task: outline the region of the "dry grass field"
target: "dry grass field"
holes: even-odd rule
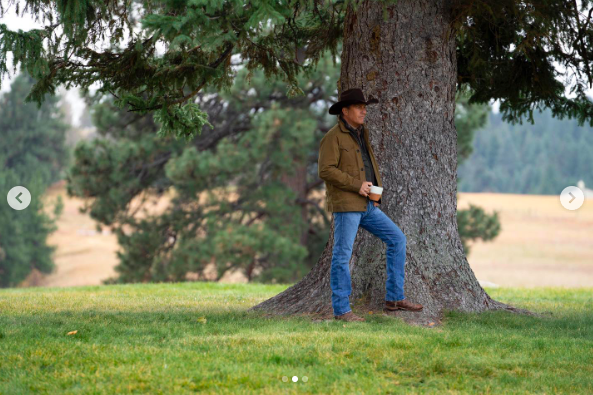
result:
[[[576,287],[593,285],[593,200],[587,200],[579,210],[571,211],[562,208],[558,196],[545,196],[486,193],[459,193],[458,208],[463,209],[470,203],[483,207],[487,212],[498,211],[502,229],[498,237],[492,242],[474,242],[468,260],[478,279],[502,286],[534,287],[539,286],[557,286]],[[34,272],[20,286],[53,286],[60,287],[101,284],[101,280],[115,275],[114,267],[117,263],[116,252],[118,248],[116,237],[106,229],[101,233],[95,231],[95,222],[88,216],[77,211],[83,204],[82,200],[67,198],[64,183],[57,183],[49,189],[44,199],[48,203],[54,201],[60,194],[64,202],[64,210],[58,222],[58,229],[48,240],[49,244],[58,246],[54,257],[58,271],[47,276]],[[145,204],[151,214],[165,209],[171,196]],[[245,278],[238,271],[224,276],[221,282],[244,282]],[[139,201],[132,203],[132,210]]]
[[[516,286],[527,287],[544,286],[589,287],[593,285],[593,200],[586,200],[578,210],[570,211],[561,206],[559,196],[482,193],[460,193],[458,200],[458,209],[465,209],[469,203],[481,206],[490,213],[494,210],[498,211],[501,224],[501,231],[497,238],[490,242],[477,242],[472,246],[468,260],[478,279],[491,282],[503,286]]]

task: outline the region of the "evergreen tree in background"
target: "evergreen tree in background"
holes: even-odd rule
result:
[[[19,179],[26,179],[33,173],[39,176],[42,184],[46,187],[63,178],[65,169],[68,165],[70,160],[70,154],[65,144],[65,136],[69,126],[65,123],[62,115],[58,107],[59,97],[53,96],[48,96],[39,108],[33,103],[25,103],[24,99],[31,89],[35,82],[28,74],[19,74],[13,81],[9,92],[4,93],[0,101],[0,139],[2,143],[0,147],[1,163],[4,167],[12,169]]]
[[[466,192],[483,192],[552,195],[559,195],[564,188],[570,185],[576,185],[581,178],[587,187],[593,185],[593,127],[587,125],[579,126],[577,120],[560,120],[553,118],[550,110],[534,113],[534,124],[526,123],[512,125],[504,122],[501,114],[489,113],[489,126],[481,128],[477,133],[474,142],[475,151],[459,169],[460,179],[459,189]]]
[[[106,282],[183,281],[189,272],[201,272],[209,262],[217,263],[219,279],[227,270],[242,268],[250,281],[293,282],[304,276],[316,262],[328,238],[330,216],[323,209],[323,183],[317,176],[318,143],[325,132],[335,124],[335,118],[327,114],[332,88],[339,72],[328,55],[322,59],[316,71],[299,82],[306,90],[306,97],[287,98],[285,82],[267,79],[262,71],[256,71],[247,79],[248,69],[240,69],[229,93],[209,89],[198,95],[198,103],[206,112],[213,127],[211,133],[202,133],[191,142],[156,135],[157,126],[151,116],[118,110],[111,100],[87,94],[100,139],[78,143],[75,152],[76,159],[69,173],[68,193],[72,196],[92,198],[85,210],[102,224],[113,227],[123,251],[119,253],[118,277]],[[130,204],[134,197],[146,194],[156,198],[169,189],[175,191],[175,197],[166,211],[160,215],[138,218],[139,208]],[[197,200],[204,193],[207,201]]]
[[[46,245],[46,240],[49,234],[56,230],[55,221],[62,209],[62,203],[59,199],[54,209],[54,218],[48,216],[43,210],[42,197],[47,187],[52,183],[59,180],[69,157],[68,152],[64,144],[67,125],[62,122],[62,116],[58,110],[57,104],[59,97],[47,97],[39,109],[34,103],[23,103],[34,82],[31,77],[21,74],[15,78],[11,86],[11,90],[0,97],[0,190],[5,197],[14,186],[25,186],[31,194],[31,204],[24,210],[14,210],[4,201],[0,206],[0,287],[15,286],[25,279],[34,268],[43,273],[51,273],[55,266],[51,257],[56,247]]]

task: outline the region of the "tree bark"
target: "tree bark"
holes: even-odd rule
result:
[[[407,299],[423,304],[422,312],[401,311],[389,313],[411,323],[427,325],[431,322],[439,325],[446,310],[469,312],[504,309],[529,314],[534,314],[491,299],[478,282],[466,259],[458,231],[456,218],[457,202],[457,133],[454,122],[456,82],[457,78],[455,36],[449,27],[451,16],[446,0],[400,0],[397,4],[388,8],[388,19],[383,22],[381,2],[364,1],[354,13],[351,7],[347,10],[344,26],[344,39],[338,91],[356,87],[362,88],[366,98],[377,97],[381,103],[368,106],[365,122],[369,128],[371,141],[380,169],[384,190],[380,208],[400,227],[407,239],[404,292]],[[351,302],[353,310],[382,312],[385,300],[386,246],[380,239],[359,227],[350,263],[352,286]],[[334,225],[332,220],[329,240],[316,266],[297,284],[252,308],[274,314],[318,313],[329,318],[332,314],[330,278]]]

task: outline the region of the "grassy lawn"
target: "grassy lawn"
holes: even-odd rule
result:
[[[96,286],[65,288],[24,288],[0,290],[0,394],[83,394],[148,393],[152,394],[213,393],[301,393],[370,394],[397,393],[556,394],[593,394],[593,288],[568,289],[560,288],[488,288],[487,292],[495,299],[540,312],[552,312],[544,318],[520,316],[505,312],[474,314],[448,313],[443,326],[436,328],[411,327],[399,320],[379,314],[366,315],[367,322],[349,323],[334,321],[313,322],[307,318],[268,319],[246,312],[247,308],[282,291],[287,285],[193,283]]]

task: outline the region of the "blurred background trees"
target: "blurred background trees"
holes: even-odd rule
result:
[[[21,73],[13,80],[10,91],[0,95],[0,189],[4,195],[4,202],[0,206],[0,287],[14,286],[27,277],[31,270],[36,269],[43,273],[50,273],[55,266],[52,260],[52,253],[56,248],[47,245],[46,237],[56,229],[55,220],[62,209],[60,200],[54,208],[54,216],[49,216],[42,210],[43,204],[39,198],[50,184],[62,178],[70,158],[65,142],[65,137],[68,126],[63,120],[63,116],[58,107],[59,97],[49,95],[38,110],[36,103],[23,103],[24,99],[33,85],[33,78]],[[31,194],[31,203],[25,210],[14,210],[6,203],[6,195],[11,188],[21,185],[27,188]]]
[[[68,191],[71,196],[92,198],[87,210],[99,223],[113,227],[122,248],[116,270],[120,276],[107,282],[184,281],[188,272],[199,273],[210,261],[217,264],[219,278],[227,271],[241,266],[249,280],[288,282],[299,280],[315,263],[328,238],[330,216],[323,209],[323,183],[317,178],[318,141],[335,123],[335,118],[327,114],[327,105],[331,100],[339,70],[328,56],[323,59],[314,73],[302,77],[301,86],[306,86],[306,96],[288,98],[284,81],[266,79],[262,70],[248,74],[248,70],[240,69],[229,92],[206,90],[198,95],[197,101],[213,127],[206,125],[196,138],[189,142],[156,136],[157,127],[151,114],[143,115],[121,110],[105,97],[86,95],[100,138],[79,143],[75,151],[75,159],[68,181]],[[161,215],[139,218],[128,210],[131,199],[144,193],[158,195],[170,189],[176,192],[168,207]],[[202,194],[207,197],[203,202],[197,198]]]

